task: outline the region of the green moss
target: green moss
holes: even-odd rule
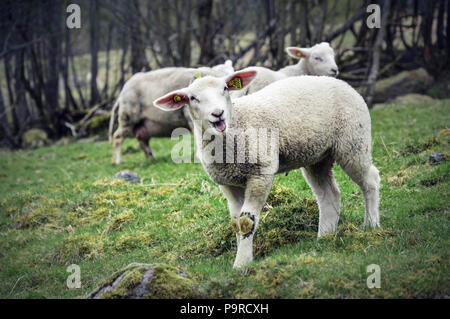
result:
[[[389,103],[393,104],[397,104],[395,105],[402,104],[407,105],[416,104],[420,104],[433,103],[434,99],[431,97],[427,95],[412,93],[408,94],[407,94],[396,97],[396,98]]]
[[[407,156],[411,154],[418,154],[422,152],[424,152],[433,148],[443,143],[443,140],[435,136],[433,136],[428,138],[417,141],[409,142],[401,151],[402,156]]]
[[[120,251],[124,251],[131,250],[137,248],[139,248],[148,247],[152,242],[150,235],[148,233],[140,232],[138,233],[126,234],[122,235],[116,240],[115,244],[115,248]]]
[[[92,259],[103,253],[104,245],[102,237],[98,235],[86,234],[70,234],[64,241],[58,252],[54,255],[54,259],[62,264],[66,264],[75,263],[85,259]]]
[[[22,139],[22,147],[25,148],[35,148],[44,146],[48,144],[49,142],[48,137],[46,132],[40,129],[30,129],[23,134]]]
[[[55,208],[41,207],[43,208],[37,208],[30,211],[24,215],[20,216],[18,219],[21,228],[33,228],[49,224],[54,224],[56,220],[60,217],[60,213],[59,209]]]
[[[181,275],[180,269],[172,266],[164,265],[158,265],[153,269],[155,277],[146,285],[149,292],[146,298],[155,299],[155,298],[162,299],[181,299],[198,298],[199,294],[195,287],[194,282],[186,276]]]
[[[290,189],[283,187],[275,187],[275,191],[273,195],[269,197],[268,203],[277,203],[277,206],[267,205],[265,209],[261,212],[259,225],[254,239],[255,255],[262,256],[270,252],[279,247],[290,243],[294,243],[306,238],[310,239],[315,237],[317,233],[319,217],[317,205],[315,199],[308,197],[303,198],[296,194]]]
[[[62,206],[62,202],[58,200],[51,199],[46,196],[38,196],[31,201],[32,202],[26,204],[19,212],[16,208],[12,209],[13,208],[8,209],[7,212],[12,215],[18,213],[16,220],[18,223],[20,228],[31,228],[31,229],[42,226],[55,226],[58,222],[61,216],[61,212],[60,207]]]
[[[239,227],[238,222],[234,219],[232,219],[231,222],[231,226],[233,230],[235,233],[239,233]]]
[[[109,223],[108,228],[108,232],[113,232],[121,230],[124,225],[125,224],[130,221],[135,219],[136,217],[132,210],[127,210],[113,217]]]
[[[87,128],[89,134],[97,134],[104,131],[108,129],[110,117],[110,113],[104,113],[106,114],[101,114],[94,117],[92,119],[89,124]]]
[[[364,251],[370,247],[374,247],[392,240],[395,234],[391,231],[378,228],[367,230],[362,227],[358,227],[352,223],[343,223],[340,224],[336,233],[326,235],[321,237],[321,241],[327,241],[332,244],[335,250],[343,250],[347,252]]]
[[[241,216],[239,220],[239,225],[241,234],[246,234],[250,232],[254,223],[248,216]]]
[[[254,242],[255,256],[262,256],[282,246],[290,243],[294,243],[306,238],[314,238],[317,236],[318,220],[319,220],[318,209],[315,199],[309,197],[303,198],[290,188],[276,184],[273,188],[270,194],[266,205],[260,216],[260,220],[258,228],[255,233]],[[237,223],[233,224],[233,219],[230,227],[224,216],[224,220],[219,220],[214,223],[211,228],[204,230],[205,241],[200,242],[196,242],[187,248],[186,254],[191,254],[209,256],[218,256],[231,251],[235,253],[233,246],[235,246],[235,232],[240,231],[243,233],[247,230],[251,229],[251,220],[247,217],[248,221],[243,218],[239,221],[244,223],[239,229]]]
[[[86,297],[90,298],[113,299],[131,298],[136,299],[146,298],[147,299],[176,299],[199,298],[201,294],[197,287],[197,284],[181,269],[170,265],[158,264],[153,265],[149,264],[132,263],[103,281],[102,284]]]
[[[145,271],[145,267],[135,267],[137,268],[127,270],[127,271],[123,272],[122,277],[117,286],[110,290],[105,292],[101,297],[101,299],[116,299],[131,298],[135,287],[138,286],[142,279]]]

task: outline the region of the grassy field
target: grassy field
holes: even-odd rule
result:
[[[118,168],[110,165],[111,148],[107,142],[48,147],[0,154],[0,298],[69,298],[82,297],[113,272],[132,262],[163,263],[180,266],[197,280],[208,298],[397,298],[450,297],[449,245],[450,241],[450,161],[431,167],[423,153],[436,152],[449,153],[449,135],[438,137],[438,132],[450,126],[450,99],[426,105],[385,107],[371,111],[373,126],[374,162],[381,172],[382,182],[380,211],[382,228],[374,230],[362,229],[364,206],[360,191],[337,166],[335,171],[342,195],[342,211],[338,233],[316,240],[318,212],[311,192],[298,170],[276,178],[255,239],[255,261],[243,270],[233,270],[232,265],[236,249],[225,200],[216,185],[211,182],[199,164],[174,164],[170,157],[171,146],[176,142],[169,139],[155,139],[151,143],[157,159],[147,161],[134,140],[126,141],[124,161]],[[81,289],[68,289],[66,267],[74,262],[81,267]],[[381,270],[381,289],[368,289],[366,266],[377,263]],[[114,174],[121,169],[131,169],[141,175],[141,183],[131,184],[113,179]],[[74,233],[65,230],[70,224]]]

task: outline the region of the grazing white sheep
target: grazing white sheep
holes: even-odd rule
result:
[[[148,72],[140,72],[133,75],[125,84],[119,95],[117,100],[112,109],[109,127],[109,139],[113,146],[112,164],[119,164],[121,160],[121,149],[125,137],[134,135],[139,141],[140,146],[148,158],[154,156],[149,143],[151,137],[170,137],[173,130],[178,127],[189,127],[188,116],[184,114],[183,110],[171,113],[163,112],[159,109],[153,106],[152,101],[156,98],[173,90],[187,86],[194,78],[197,73],[205,75],[222,76],[228,75],[234,72],[231,60],[227,60],[224,64],[220,64],[211,68],[207,67],[193,68],[170,67]],[[113,133],[115,118],[118,112],[118,129]]]
[[[312,75],[336,77],[338,74],[338,68],[335,61],[334,51],[331,47],[328,42],[322,42],[310,48],[288,47],[286,49],[287,54],[292,57],[299,60],[298,64],[287,66],[277,71],[274,71],[264,67],[249,67],[242,70],[243,71],[248,71],[252,70],[258,72],[252,83],[245,89],[233,92],[232,94],[232,98],[236,98],[245,95],[251,94],[260,90],[269,84],[287,77],[303,75]]]
[[[237,232],[238,247],[234,267],[243,266],[253,259],[253,236],[258,225],[260,212],[264,205],[272,185],[274,174],[302,168],[303,174],[314,193],[319,205],[319,222],[318,237],[336,230],[340,211],[340,193],[333,175],[332,166],[336,161],[356,184],[361,188],[365,202],[365,212],[364,225],[379,226],[379,213],[378,209],[380,180],[377,168],[372,164],[371,149],[371,121],[367,107],[362,97],[347,83],[330,77],[308,76],[293,77],[275,82],[254,94],[231,100],[228,91],[247,87],[255,76],[256,71],[239,71],[228,77],[220,78],[206,77],[193,82],[189,87],[172,92],[154,101],[154,105],[164,110],[171,111],[177,110],[186,105],[194,123],[194,137],[202,146],[201,164],[212,180],[218,184],[228,202],[231,218]],[[259,148],[255,158],[250,152],[242,151],[243,138],[236,138],[234,131],[246,132],[264,127],[278,133],[277,143],[269,143],[270,152],[267,157]],[[264,136],[244,134],[248,147],[253,148],[264,140]],[[214,155],[211,155],[211,145],[217,141],[224,142],[214,146]],[[204,132],[214,137],[214,142],[205,137]],[[230,153],[230,146],[234,147]]]

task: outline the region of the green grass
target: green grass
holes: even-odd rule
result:
[[[335,171],[342,195],[342,209],[339,231],[320,240],[316,239],[318,219],[317,207],[311,192],[299,171],[277,176],[255,240],[256,259],[244,270],[233,270],[232,265],[236,249],[225,200],[216,185],[211,182],[199,164],[174,164],[170,158],[171,146],[177,142],[169,139],[153,139],[152,146],[157,159],[146,160],[133,139],[125,143],[126,153],[119,168],[110,165],[111,146],[105,142],[48,147],[0,154],[0,298],[81,298],[112,273],[132,262],[163,263],[180,266],[196,279],[209,298],[324,298],[399,298],[448,297],[450,292],[449,249],[449,205],[450,161],[430,167],[421,153],[435,151],[449,154],[449,136],[436,137],[439,131],[449,127],[450,101],[445,100],[427,105],[385,107],[371,111],[373,126],[374,160],[382,175],[381,203],[380,208],[382,229],[363,230],[364,204],[359,190],[337,166]],[[366,285],[366,266],[377,263],[381,268],[381,289],[368,289]],[[82,289],[68,289],[66,266],[77,263],[81,269]],[[124,168],[138,173],[143,181],[139,184],[130,184],[112,179],[114,174]],[[73,229],[72,235],[66,229],[70,224]]]

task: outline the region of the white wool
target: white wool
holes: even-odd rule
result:
[[[260,90],[269,84],[288,77],[303,75],[307,75],[330,76],[335,77],[338,73],[338,68],[335,61],[334,52],[328,42],[322,42],[310,48],[304,48],[290,47],[286,48],[287,54],[294,58],[300,60],[297,64],[285,67],[277,71],[274,71],[264,67],[249,67],[242,70],[243,71],[254,70],[258,72],[256,77],[252,84],[244,90],[232,92],[232,98],[236,98],[245,95],[251,94]],[[298,52],[300,56],[296,55]]]
[[[333,162],[337,162],[356,184],[361,188],[366,205],[364,224],[374,227],[379,226],[378,202],[379,198],[379,172],[372,163],[371,121],[367,107],[362,97],[348,84],[335,78],[319,76],[302,76],[292,77],[274,82],[256,93],[232,100],[224,87],[233,90],[232,80],[255,77],[254,72],[240,71],[226,78],[206,77],[192,83],[189,87],[169,93],[154,102],[155,106],[167,110],[174,110],[186,103],[195,126],[194,135],[197,145],[201,145],[201,159],[203,167],[212,180],[219,185],[227,201],[233,223],[239,231],[236,235],[238,246],[234,267],[241,267],[253,259],[253,237],[259,221],[259,215],[266,201],[275,174],[301,168],[304,176],[316,196],[320,210],[318,237],[337,230],[340,207],[340,193],[333,176]],[[249,155],[244,155],[245,161],[219,162],[210,162],[209,142],[203,139],[203,132],[212,130],[218,139],[230,140],[236,151],[239,141],[230,137],[231,132],[236,129],[244,130],[266,128],[277,130],[279,134],[276,152],[263,160],[259,155],[257,163],[249,161]],[[175,94],[185,99],[178,104],[168,103]],[[259,144],[253,137],[248,135],[247,139],[249,147]],[[218,122],[226,124],[226,130],[222,130],[225,125],[215,126]],[[222,150],[226,153],[225,142]]]

